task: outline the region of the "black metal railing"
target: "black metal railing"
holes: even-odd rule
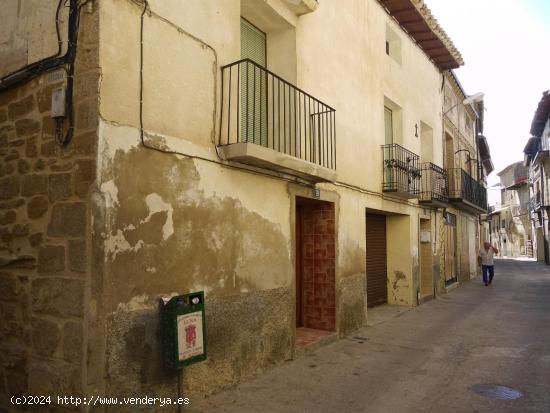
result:
[[[331,169],[336,169],[336,139],[335,110],[262,66],[249,59],[244,59],[222,67],[222,100],[219,145],[228,145],[236,143],[253,143]]]
[[[383,155],[383,192],[392,192],[407,193],[416,197],[420,192],[420,181],[421,173],[419,156],[397,144],[388,144],[382,145]]]
[[[529,209],[532,211],[538,211],[542,208],[548,207],[548,201],[547,203],[540,192],[539,192],[530,198],[529,203]]]
[[[440,167],[430,162],[422,163],[421,174],[421,188],[420,201],[428,202],[437,201],[445,203],[448,202],[448,180],[447,171]]]
[[[478,207],[486,211],[488,210],[487,201],[487,191],[485,187],[464,170],[461,168],[452,168],[447,170],[449,181],[449,198],[451,199],[465,201]]]

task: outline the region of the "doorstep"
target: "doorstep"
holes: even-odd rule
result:
[[[295,358],[315,351],[319,348],[331,343],[337,341],[338,337],[336,332],[319,330],[303,327],[296,328],[295,354]]]
[[[459,282],[458,281],[444,287],[444,293],[448,293],[455,289],[459,286]]]
[[[411,311],[414,307],[385,304],[383,305],[376,306],[367,309],[367,326],[372,326],[383,323],[389,320],[399,316],[406,312]]]

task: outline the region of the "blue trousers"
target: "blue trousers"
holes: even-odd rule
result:
[[[494,276],[494,265],[482,265],[482,269],[483,281],[484,283],[491,282]]]

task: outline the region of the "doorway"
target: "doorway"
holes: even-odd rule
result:
[[[433,271],[433,256],[432,251],[431,228],[431,219],[421,219],[420,220],[420,271],[421,275],[420,280],[420,291],[422,300],[433,296],[434,292]]]
[[[378,214],[366,213],[366,262],[367,284],[366,288],[367,292],[367,307],[372,307],[387,303],[387,265],[386,216]]]
[[[296,327],[333,332],[336,325],[335,269],[335,216],[334,203],[298,197],[296,197],[296,204]]]
[[[456,257],[456,215],[450,213],[446,213],[445,218],[445,285],[449,285],[457,282]]]

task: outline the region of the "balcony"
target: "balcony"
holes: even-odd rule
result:
[[[442,168],[430,162],[422,163],[421,174],[421,189],[419,201],[421,204],[436,207],[444,207],[448,202],[448,179],[447,172]]]
[[[542,209],[546,209],[550,208],[550,206],[548,202],[542,197],[540,192],[530,198],[529,203],[529,210],[534,212],[538,212]]]
[[[447,170],[449,181],[449,200],[454,203],[459,207],[471,213],[487,213],[488,209],[487,202],[487,190],[477,181],[461,168],[452,168]]]
[[[334,109],[249,59],[245,59],[222,67],[222,103],[218,146],[220,155],[224,159],[299,177],[310,182],[327,182],[336,180],[336,122]]]
[[[383,192],[406,199],[418,198],[420,195],[420,183],[421,173],[419,156],[397,144],[388,144],[382,146],[383,154]]]

